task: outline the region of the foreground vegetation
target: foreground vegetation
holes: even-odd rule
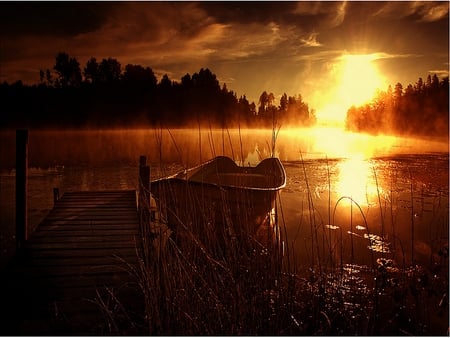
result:
[[[448,254],[442,253],[442,260],[427,267],[420,266],[401,268],[392,265],[392,260],[379,260],[374,269],[346,264],[334,270],[312,266],[306,271],[296,271],[288,264],[289,257],[284,257],[283,268],[278,265],[275,247],[265,247],[251,238],[247,238],[252,244],[252,250],[247,253],[230,251],[230,255],[217,258],[203,248],[202,244],[185,235],[181,237],[185,242],[183,251],[170,238],[165,246],[156,245],[150,254],[152,258],[145,265],[145,259],[141,261],[141,270],[136,272],[140,279],[146,306],[145,321],[149,333],[155,335],[445,335],[448,324],[448,300],[444,291],[448,289]],[[227,245],[233,247],[231,240]]]
[[[373,254],[370,265],[354,264],[353,251],[348,261],[342,259],[343,244],[320,239],[328,233],[325,226],[311,217],[311,253],[312,259],[310,265],[296,262],[283,222],[281,205],[278,205],[279,226],[265,238],[248,233],[239,238],[231,236],[221,238],[220,244],[215,245],[215,232],[206,232],[203,242],[194,236],[187,224],[177,231],[176,236],[162,223],[153,223],[149,233],[144,232],[139,267],[129,269],[138,279],[145,301],[145,314],[134,324],[147,334],[158,335],[448,335],[448,243],[443,242],[429,258],[428,263],[415,260],[397,262],[389,252],[376,259]],[[117,312],[114,319],[119,321],[126,317]],[[311,204],[307,213],[313,216],[316,212]],[[436,205],[436,210],[447,206]],[[319,257],[319,252],[326,253]]]

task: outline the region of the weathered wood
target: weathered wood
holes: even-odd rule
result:
[[[90,229],[86,230],[84,229],[78,230],[76,227],[75,230],[68,230],[63,227],[56,228],[50,228],[46,230],[42,230],[34,234],[35,240],[39,238],[45,238],[45,239],[53,237],[59,239],[62,237],[66,238],[69,237],[81,237],[92,238],[101,237],[105,236],[105,231],[97,229]],[[114,228],[109,230],[109,232],[106,236],[110,237],[115,236],[119,236],[121,237],[131,235],[135,235],[135,230],[131,228],[130,229]]]
[[[26,247],[29,249],[37,249],[35,250],[43,249],[87,249],[96,248],[100,249],[105,248],[103,249],[120,248],[128,248],[134,245],[135,241],[125,241],[124,240],[120,241],[96,242],[95,243],[89,242],[64,242],[48,243],[50,242],[41,243],[33,241],[31,243],[27,243]]]
[[[53,194],[54,200],[54,204],[56,204],[56,203],[59,199],[59,188],[55,187],[54,189],[53,187]]]
[[[96,220],[98,221],[90,220],[59,220],[49,221],[45,219],[44,220],[39,227],[42,229],[72,230],[76,230],[78,229],[83,230],[104,229],[102,228],[111,229],[123,229],[134,228],[135,224],[134,220],[129,222],[125,222],[122,220]],[[65,226],[62,229],[61,226]]]
[[[124,255],[122,254],[120,259],[114,256],[91,256],[79,257],[71,255],[67,257],[63,256],[64,255],[58,256],[34,256],[30,261],[30,265],[49,266],[78,266],[110,264],[116,264],[120,263],[123,259],[126,261],[132,260],[136,258],[136,253],[131,250],[129,255]]]
[[[57,249],[35,250],[32,255],[32,258],[39,257],[48,257],[46,258],[55,257],[69,257],[85,259],[83,258],[88,257],[104,257],[107,259],[114,257],[126,258],[129,257],[136,257],[136,248],[107,248],[109,249],[101,248],[92,248],[80,250],[76,248]]]
[[[146,204],[146,206],[150,205],[148,204],[150,200],[150,166],[147,165],[147,160],[145,156],[141,155],[139,161],[139,192],[140,196],[139,200]]]
[[[139,158],[139,166],[142,167],[147,165],[147,159],[145,155],[141,155]]]
[[[93,220],[96,219],[101,219],[102,217],[105,219],[132,219],[136,217],[133,217],[136,211],[124,210],[117,210],[115,207],[111,210],[99,208],[95,210],[91,210],[87,208],[81,208],[81,210],[75,210],[71,212],[71,210],[55,210],[49,214],[48,219],[56,218],[73,219],[84,219],[89,218]]]
[[[148,233],[149,229],[146,225],[150,223],[151,219],[150,204],[151,197],[150,190],[150,166],[147,165],[147,160],[145,156],[140,156],[139,165],[139,188],[138,205],[140,225],[140,231],[143,239],[141,248],[143,253],[144,259],[146,266],[148,263],[148,251],[149,243],[147,243]]]
[[[83,335],[87,333],[91,335],[108,334],[105,317],[101,310],[99,296],[108,300],[109,307],[124,306],[129,319],[136,321],[136,311],[143,313],[143,298],[135,276],[131,271],[138,266],[139,222],[135,191],[100,191],[96,192],[67,192],[57,199],[53,208],[26,242],[21,244],[22,254],[10,269],[0,288],[3,292],[4,308],[12,308],[10,312],[0,314],[1,325],[5,327],[5,332],[14,335],[41,335],[68,334]],[[125,327],[131,323],[124,323]]]
[[[16,131],[16,247],[17,251],[20,251],[28,237],[27,214],[27,180],[28,158],[28,130],[24,129]]]

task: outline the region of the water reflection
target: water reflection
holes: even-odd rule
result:
[[[368,247],[370,250],[381,253],[390,253],[390,243],[384,240],[381,236],[373,234],[364,234],[364,238],[369,239],[370,244]]]
[[[315,152],[321,153],[331,158],[342,158],[358,156],[360,158],[369,158],[378,153],[384,153],[393,146],[396,141],[396,138],[391,136],[381,136],[375,137],[363,134],[348,132],[342,129],[336,128],[329,128],[324,127],[320,128],[314,128],[311,132],[312,139],[314,140],[314,148]]]
[[[360,205],[367,205],[369,206],[375,203],[379,195],[383,193],[383,189],[380,185],[379,186],[374,178],[374,169],[369,161],[360,157],[356,157],[344,160],[338,164],[338,168],[339,174],[336,181],[336,193],[338,197],[349,197],[354,201]],[[350,200],[343,200],[344,203],[351,203]]]
[[[255,144],[254,150],[249,152],[242,163],[241,162],[240,160],[236,160],[236,164],[242,166],[256,166],[265,158],[273,156],[268,152],[266,148],[263,148],[261,151],[258,143]],[[274,157],[280,157],[280,156],[279,152],[275,150]]]
[[[289,250],[295,246],[299,264],[305,264],[319,253],[322,257],[340,260],[341,246],[344,256],[358,259],[371,266],[371,255],[395,255],[395,259],[411,260],[412,250],[416,252],[414,259],[428,258],[448,242],[448,142],[433,141],[349,133],[333,128],[281,130],[276,143],[275,155],[281,159],[286,169],[288,184],[281,194],[282,208],[278,209],[289,234]],[[151,168],[152,179],[171,174],[217,155],[231,156],[238,164],[255,166],[263,158],[271,156],[272,130],[198,130],[179,130],[67,131],[34,131],[30,132],[29,165],[40,170],[31,170],[30,188],[30,222],[33,226],[52,205],[52,187],[60,187],[61,193],[71,190],[134,189],[137,184],[137,163],[140,155],[147,155]],[[0,154],[0,215],[3,228],[14,226],[14,158],[15,136],[13,131],[0,133],[0,144],[4,145]],[[339,202],[336,218],[332,218],[335,202],[344,196],[349,197]],[[350,203],[350,198],[356,202],[362,210]],[[433,154],[423,152],[441,152]],[[42,207],[40,201],[46,201]]]
[[[448,242],[448,154],[439,154],[401,155],[367,159],[356,154],[352,157],[343,159],[323,159],[285,162],[288,181],[288,186],[282,193],[284,215],[293,244],[299,252],[298,261],[308,264],[313,257],[319,254],[325,261],[339,263],[348,259],[372,266],[375,258],[388,256],[398,262],[424,261],[435,256],[442,244]],[[427,243],[427,251],[421,243]],[[305,181],[305,174],[308,181],[308,187]],[[308,226],[312,219],[313,227]],[[359,204],[349,202],[353,199]],[[343,195],[348,197],[340,200]]]
[[[265,157],[272,155],[273,135],[272,130],[262,129],[246,129],[214,130],[178,129],[174,130],[162,129],[143,129],[141,130],[105,130],[32,131],[30,135],[29,150],[29,166],[44,167],[63,165],[99,165],[123,163],[135,163],[140,155],[147,155],[151,163],[168,163],[175,162],[187,167],[199,164],[200,160],[206,160],[217,155],[231,156],[235,161],[245,161],[248,154],[253,153],[252,161],[258,158],[258,152]],[[352,158],[359,156],[364,159],[395,154],[409,154],[429,152],[448,152],[449,147],[447,138],[443,140],[422,140],[381,135],[375,136],[347,132],[339,128],[318,127],[314,128],[281,129],[276,139],[276,154],[283,161],[297,161],[303,159],[321,159]],[[0,143],[3,147],[0,153],[0,169],[10,169],[14,167],[15,151],[15,131],[1,131],[0,136]]]

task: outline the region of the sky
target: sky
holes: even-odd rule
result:
[[[358,105],[370,100],[377,88],[385,90],[399,82],[404,86],[415,83],[420,76],[425,80],[428,75],[449,76],[449,2],[410,2],[402,1],[380,2],[324,2],[320,1],[280,2],[239,2],[235,1],[215,2],[206,1],[196,2],[4,2],[0,4],[0,82],[12,83],[19,80],[29,84],[39,83],[39,70],[53,67],[57,52],[65,52],[77,59],[83,69],[90,56],[99,60],[110,57],[116,58],[124,68],[126,64],[137,64],[150,67],[159,79],[166,73],[171,80],[178,81],[186,74],[191,74],[208,67],[227,88],[257,104],[262,91],[272,92],[277,99],[284,93],[291,97],[300,94],[320,119],[341,120],[350,105]]]

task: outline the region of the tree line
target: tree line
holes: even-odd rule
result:
[[[405,88],[398,81],[393,90],[391,85],[386,91],[379,91],[369,103],[358,107],[353,106],[347,111],[346,128],[352,130],[377,134],[378,133],[410,134],[421,135],[448,135],[449,129],[449,77],[444,77],[441,81],[435,73],[433,76],[428,75],[425,82],[420,77],[414,85],[410,84]]]
[[[216,76],[206,67],[192,75],[186,74],[178,81],[171,80],[166,73],[158,82],[152,68],[139,65],[127,64],[124,68],[116,58],[106,58],[99,61],[93,56],[89,59],[83,69],[77,59],[64,52],[59,52],[55,58],[55,63],[52,69],[40,70],[39,74],[40,80],[38,84],[24,85],[21,80],[11,84],[5,82],[0,85],[1,126],[6,129],[20,126],[33,127],[141,127],[162,126],[181,127],[203,125],[215,127],[272,127],[274,122],[279,124],[311,125],[315,123],[315,113],[303,100],[301,95],[289,96],[283,94],[277,106],[273,93],[265,91],[261,94],[258,105],[248,101],[245,95],[239,96],[224,84],[221,86]]]

